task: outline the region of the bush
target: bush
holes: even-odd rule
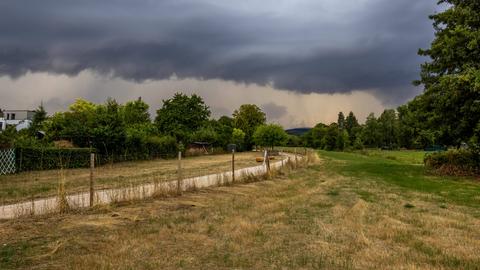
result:
[[[165,136],[161,137],[153,136],[146,139],[146,148],[148,149],[148,153],[150,158],[156,158],[160,157],[167,158],[171,158],[176,156],[179,150],[179,146],[178,146],[175,138],[171,136]]]
[[[445,152],[438,152],[427,155],[424,159],[424,162],[426,169],[437,174],[445,175],[462,176],[480,175],[480,155],[471,151],[465,150],[450,150]]]
[[[44,170],[64,168],[84,168],[90,166],[90,156],[91,150],[87,148],[72,148],[68,149],[52,148],[33,148],[21,147],[15,149],[16,153],[16,166],[18,172],[36,170]]]

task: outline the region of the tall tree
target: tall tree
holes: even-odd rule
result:
[[[372,113],[368,115],[368,116],[365,123],[362,134],[362,140],[366,146],[374,147],[378,147],[381,143],[381,134],[378,121],[377,120],[374,114],[375,113]]]
[[[216,121],[216,125],[214,127],[215,130],[218,135],[218,140],[219,146],[226,147],[230,142],[232,135],[234,127],[233,126],[233,119],[227,116],[222,116]]]
[[[327,127],[324,123],[320,123],[310,130],[303,136],[303,140],[304,140],[306,145],[313,148],[322,149],[326,146],[324,144],[325,142],[324,137],[326,136],[327,132]]]
[[[106,104],[96,106],[92,141],[94,147],[102,153],[109,155],[115,155],[122,154],[123,146],[125,145],[126,137],[125,124],[122,118],[121,111],[121,105],[114,99],[110,98],[104,103]]]
[[[260,146],[269,147],[273,150],[275,145],[280,146],[287,142],[288,136],[284,129],[280,125],[274,124],[270,124],[268,125],[262,125],[257,128],[253,135],[253,139],[256,144]]]
[[[337,123],[339,129],[342,130],[345,128],[345,117],[343,113],[344,112],[339,112],[338,116]]]
[[[38,131],[41,129],[42,125],[47,118],[47,113],[45,109],[44,108],[43,103],[39,105],[39,106],[35,111],[30,128],[29,128],[31,135],[35,135],[37,131]]]
[[[150,118],[149,109],[149,105],[147,104],[140,97],[136,100],[127,102],[122,108],[122,114],[124,121],[127,126],[131,126],[141,124],[146,124],[151,122]]]
[[[243,149],[244,141],[245,137],[245,133],[241,130],[236,128],[234,128],[232,132],[232,134],[230,142],[237,145],[237,151],[242,151]]]
[[[192,134],[206,123],[211,113],[208,106],[206,105],[201,97],[195,94],[190,96],[180,93],[176,93],[172,99],[163,100],[163,106],[157,110],[157,115],[155,121],[155,123],[160,133],[174,136],[179,141],[187,142]]]
[[[346,118],[345,121],[345,128],[348,134],[350,143],[353,144],[358,136],[358,135],[361,130],[360,126],[356,117],[352,111],[350,111],[350,112]]]
[[[397,120],[396,111],[392,109],[386,109],[381,115],[378,120],[382,140],[382,146],[386,146],[390,148],[395,148],[398,143],[398,137],[397,132],[398,130],[397,125],[398,127]]]
[[[341,132],[337,123],[333,123],[326,127],[326,131],[322,144],[324,149],[330,151],[337,149],[338,143],[339,145],[338,138],[338,137]]]
[[[75,146],[82,147],[89,147],[93,134],[93,130],[96,124],[95,116],[96,117],[97,104],[81,99],[77,99],[74,103],[69,106],[69,110],[67,112],[54,114],[50,119],[46,121],[47,131],[47,137],[52,140],[60,140],[58,139],[70,140]]]
[[[234,127],[242,130],[245,134],[244,144],[247,150],[253,146],[253,135],[257,127],[266,124],[266,116],[264,112],[256,105],[252,104],[242,104],[239,109],[234,111],[233,115]]]
[[[421,99],[425,101],[419,112],[429,115],[430,122],[428,126],[432,134],[436,131],[438,142],[451,145],[460,145],[460,143],[469,141],[474,135],[476,128],[480,121],[480,2],[476,0],[440,0],[438,4],[448,4],[448,8],[442,12],[430,16],[435,30],[435,38],[429,49],[419,50],[419,54],[430,58],[429,62],[424,63],[421,67],[421,78],[415,83],[418,85],[423,84],[425,91]]]

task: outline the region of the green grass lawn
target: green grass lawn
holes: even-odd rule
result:
[[[404,163],[413,164],[423,165],[423,161],[425,156],[428,152],[422,151],[401,150],[391,151],[387,151],[375,149],[367,149],[369,150],[356,151],[354,152],[364,155],[372,157],[383,158],[387,159],[400,161]]]
[[[420,162],[425,154],[424,152],[408,151],[390,151],[368,150],[367,153],[359,153],[333,152],[321,151],[320,154],[325,160],[329,169],[341,175],[355,178],[360,181],[367,179],[389,184],[399,188],[411,191],[416,191],[433,195],[441,203],[453,203],[476,208],[480,208],[480,183],[477,179],[457,177],[435,176],[427,174]]]

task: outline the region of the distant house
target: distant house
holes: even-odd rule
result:
[[[24,129],[29,127],[32,121],[35,114],[35,111],[29,110],[4,110],[3,113],[3,118],[0,118],[0,131],[6,130],[7,126],[16,126],[16,129],[19,130]]]

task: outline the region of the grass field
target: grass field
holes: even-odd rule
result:
[[[412,165],[423,165],[424,158],[427,153],[423,151],[406,151],[408,150],[402,151],[385,151],[374,149],[365,150],[354,152],[357,154],[366,155],[366,156],[383,158],[393,160],[401,161],[402,163],[406,163]]]
[[[181,197],[105,207],[75,214],[46,217],[38,217],[0,222],[0,269],[225,269],[229,268],[246,269],[480,269],[480,184],[476,179],[424,176],[423,168],[414,162],[418,153],[399,153],[371,154],[320,152],[321,161],[317,164],[265,182],[208,189],[186,194]],[[404,157],[386,158],[391,155]]]
[[[177,175],[177,168],[178,164],[177,160],[165,160],[159,159],[157,160],[117,163],[112,165],[107,165],[99,167],[95,169],[95,189],[101,189],[119,187],[157,181],[164,181],[176,179]],[[48,171],[43,171],[25,172],[13,175],[8,175],[0,176],[0,204],[4,204],[19,201],[30,200],[32,197],[37,198],[56,195],[59,181],[61,178],[60,170],[52,170]],[[231,154],[218,155],[191,157],[182,160],[182,164],[183,170],[182,174],[184,178],[223,172],[231,169]],[[88,191],[90,171],[89,169],[69,169],[64,171],[65,179],[65,188],[68,193],[73,193],[81,191]],[[235,164],[237,169],[257,165],[254,157],[261,156],[261,153],[249,152],[237,153],[235,156]]]

